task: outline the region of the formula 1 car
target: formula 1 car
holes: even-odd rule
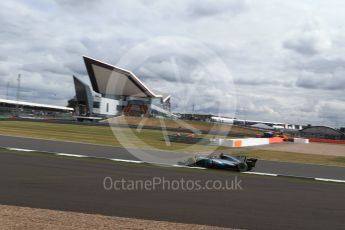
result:
[[[244,156],[233,156],[225,155],[221,153],[219,156],[198,156],[193,159],[190,159],[185,162],[184,165],[192,167],[202,167],[215,169],[219,169],[237,171],[241,172],[248,171],[252,170],[255,166],[257,159],[253,158],[248,158]]]

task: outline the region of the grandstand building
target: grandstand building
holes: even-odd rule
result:
[[[0,99],[0,117],[11,117],[34,118],[72,118],[72,114],[75,109],[67,107],[61,106],[52,105],[21,101],[4,99]]]
[[[170,112],[170,95],[164,95],[147,87],[141,80],[130,71],[84,56],[83,57],[92,88],[73,75],[76,95],[75,98],[75,112],[77,116],[86,116],[109,117],[121,115],[144,116],[152,116],[177,117]]]
[[[345,140],[345,133],[344,133],[339,130],[334,129],[329,127],[323,126],[310,126],[305,128],[299,132],[301,137],[310,138],[326,139],[337,140]]]

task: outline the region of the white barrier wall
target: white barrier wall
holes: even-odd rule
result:
[[[212,138],[214,139],[210,139],[210,145],[222,146],[222,143],[223,139]]]
[[[211,139],[210,141],[211,145],[223,146],[228,147],[240,147],[255,146],[266,145],[275,143],[279,143],[276,141],[274,141],[274,138],[244,138],[240,139]],[[309,143],[309,139],[299,138],[295,138],[293,139],[295,143],[305,143],[305,144]],[[283,142],[283,140],[281,137],[281,142]]]
[[[240,147],[253,146],[264,145],[269,144],[269,138],[244,138],[242,139],[211,139],[210,142],[211,145],[216,145],[228,147]]]
[[[294,138],[294,142],[297,143],[302,143],[306,144],[309,143],[309,139],[299,138]]]
[[[223,139],[222,144],[222,146],[231,147],[235,147],[235,140],[233,139]]]
[[[269,144],[269,138],[244,138],[246,139],[241,139],[241,147],[252,146],[264,145]]]
[[[235,147],[235,141],[237,140],[241,140],[239,139],[211,139],[210,142],[211,145],[221,146],[230,147]]]

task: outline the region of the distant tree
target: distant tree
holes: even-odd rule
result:
[[[75,107],[79,104],[78,103],[75,97],[68,100],[67,108],[68,107],[73,108],[77,108]]]

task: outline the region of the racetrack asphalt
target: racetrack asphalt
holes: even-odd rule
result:
[[[247,229],[343,229],[345,222],[344,218],[345,214],[344,198],[345,184],[330,183],[286,178],[267,177],[212,170],[205,170],[161,167],[149,165],[122,163],[111,163],[101,160],[82,158],[72,158],[68,159],[50,154],[24,153],[15,151],[1,150],[0,155],[0,204],[21,206],[88,213],[94,213],[106,215],[199,224]],[[163,177],[167,180],[178,180],[182,178],[195,181],[216,180],[232,180],[236,177],[242,181],[242,190],[214,190],[170,191],[159,188],[155,190],[136,190],[132,191],[118,190],[104,190],[103,181],[108,176],[113,179],[140,180],[150,180],[154,177]]]
[[[138,160],[124,148],[118,147],[80,143],[46,140],[20,137],[6,136],[0,135],[0,147],[6,147],[37,150],[42,151],[55,152],[71,154],[76,154],[96,157],[113,158],[129,160]],[[279,174],[303,177],[318,178],[323,178],[341,180],[345,180],[345,167],[326,166],[306,164],[282,162],[259,160],[253,172]],[[185,156],[185,153],[157,151],[151,150],[145,150],[156,156]],[[133,148],[131,151],[135,151]]]

